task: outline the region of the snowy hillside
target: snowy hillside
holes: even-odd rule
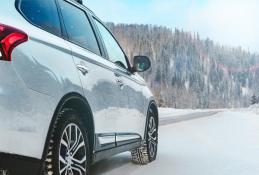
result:
[[[204,40],[199,38],[199,34],[186,32],[178,29],[172,29],[164,27],[148,25],[122,24],[115,25],[110,22],[108,25],[120,42],[130,58],[136,55],[146,55],[150,57],[152,61],[152,69],[142,75],[147,81],[150,87],[154,93],[160,105],[178,108],[217,108],[248,107],[250,103],[250,99],[253,93],[259,93],[259,56],[239,48],[231,48],[219,45],[208,39]]]

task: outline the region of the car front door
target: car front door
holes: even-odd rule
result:
[[[142,86],[136,82],[135,75],[130,73],[130,65],[123,51],[113,36],[109,31],[98,19],[94,18],[95,23],[102,38],[104,43],[109,60],[117,67],[113,70],[120,88],[120,93],[125,94],[120,98],[127,98],[127,108],[121,110],[119,114],[112,118],[113,113],[109,113],[109,117],[113,120],[114,126],[118,132],[116,133],[116,137],[117,145],[122,144],[126,141],[132,140],[133,141],[141,138],[143,131],[146,119],[140,111],[144,110],[137,110],[143,107]],[[140,105],[137,108],[136,105]]]

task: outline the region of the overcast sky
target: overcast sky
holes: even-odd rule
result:
[[[259,53],[259,0],[84,0],[85,5],[94,11],[98,17],[99,17],[104,21],[109,21],[117,23],[128,23],[151,24],[161,25],[173,28],[177,27],[186,31],[199,32],[202,38],[208,37],[221,44],[229,46],[242,46],[244,49]]]

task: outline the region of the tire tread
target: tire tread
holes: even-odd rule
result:
[[[145,143],[143,143],[142,146],[131,151],[132,158],[132,162],[136,164],[142,165],[146,165],[146,164],[150,163],[149,157],[148,154],[147,144]]]

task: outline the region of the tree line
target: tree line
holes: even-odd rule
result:
[[[107,23],[107,25],[121,44],[126,53],[131,60],[136,55],[145,55],[151,57],[152,67],[149,71],[141,74],[147,82],[157,99],[160,106],[174,107],[179,108],[212,108],[235,107],[245,107],[250,105],[250,100],[253,93],[259,91],[259,56],[244,50],[240,47],[234,48],[223,46],[215,43],[209,39],[200,39],[199,34],[187,32],[177,29],[172,29],[160,26],[131,24],[121,24]]]

